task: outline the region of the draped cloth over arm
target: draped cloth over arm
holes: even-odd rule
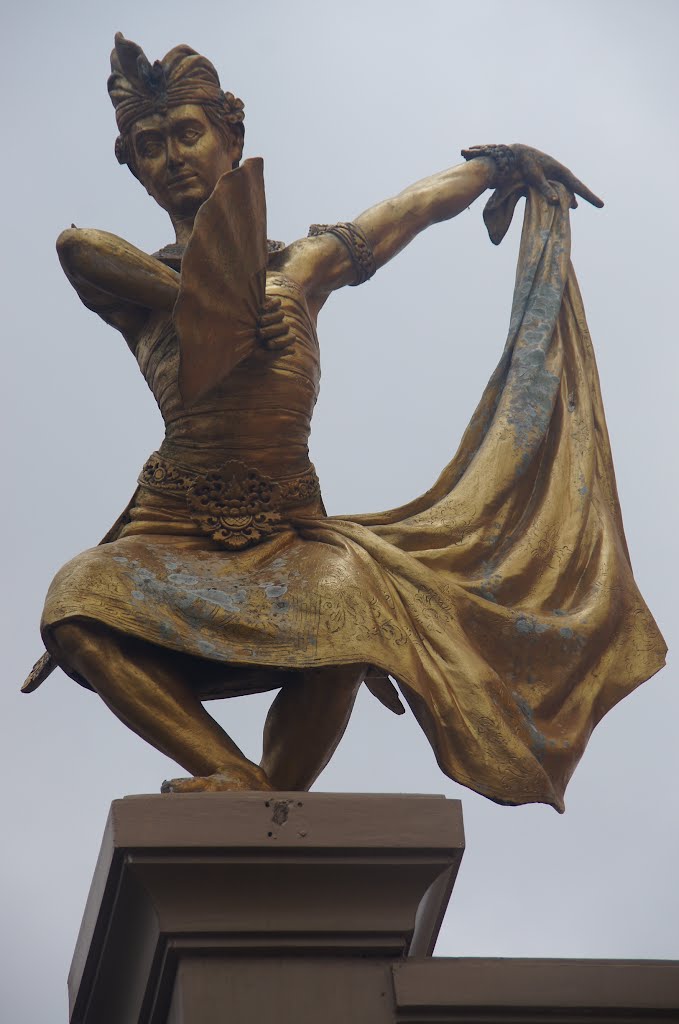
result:
[[[406,506],[385,513],[332,519],[315,527],[316,538],[328,529],[361,547],[387,571],[393,617],[383,617],[381,629],[394,631],[416,653],[399,679],[445,773],[499,802],[543,801],[563,810],[563,792],[596,723],[618,701],[662,666],[667,648],[635,584],[627,550],[594,354],[570,255],[569,196],[560,187],[560,205],[553,207],[532,190],[527,200],[510,325],[505,349],[451,463],[428,492]],[[506,231],[516,199],[499,211],[499,237]],[[355,594],[352,614],[359,622],[365,600]]]

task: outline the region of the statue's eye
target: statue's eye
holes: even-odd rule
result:
[[[159,141],[150,141],[142,144],[140,148],[140,156],[143,158],[152,159],[160,154],[162,147]]]
[[[200,137],[200,132],[195,129],[185,129],[182,133],[182,141],[186,144],[191,145],[195,143]]]

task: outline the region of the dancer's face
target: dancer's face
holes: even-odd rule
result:
[[[186,104],[141,119],[132,126],[131,135],[135,171],[150,195],[171,215],[186,217],[195,214],[200,206],[209,197],[222,174],[231,169],[240,156],[240,143],[226,135],[209,119],[201,105]]]

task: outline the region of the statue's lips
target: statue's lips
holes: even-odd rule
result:
[[[197,175],[190,173],[174,177],[168,181],[168,188],[180,188],[189,183],[197,182]]]

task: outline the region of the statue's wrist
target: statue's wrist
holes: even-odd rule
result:
[[[506,145],[486,145],[482,146],[475,146],[468,150],[463,150],[463,154],[466,160],[482,160],[489,167],[488,180],[488,187],[494,189],[510,181],[516,170],[516,156],[511,147]]]
[[[483,166],[485,177],[486,188],[491,189],[495,189],[498,184],[498,169],[494,159],[490,156],[482,156],[475,160],[475,163]]]

